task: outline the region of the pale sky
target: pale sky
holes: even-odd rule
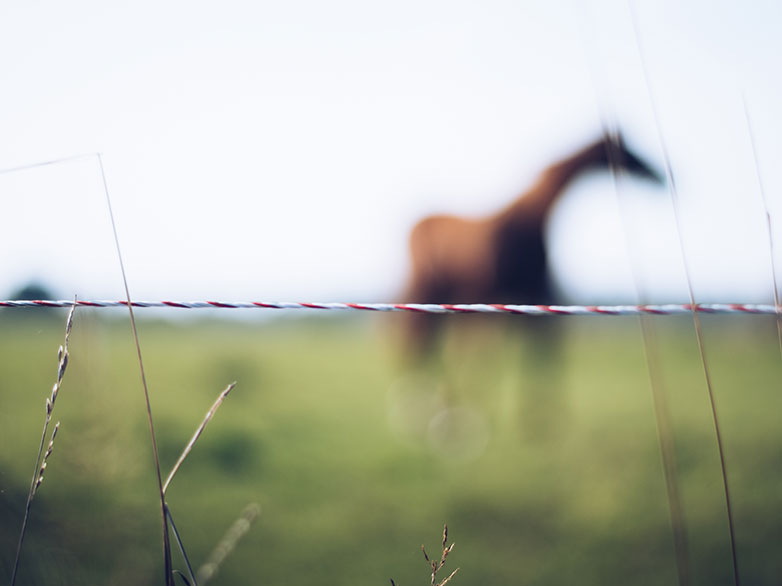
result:
[[[406,235],[416,220],[434,211],[479,216],[491,214],[522,193],[543,166],[598,136],[601,111],[618,121],[630,146],[661,167],[660,135],[669,154],[678,189],[681,233],[697,301],[771,301],[771,250],[742,99],[747,103],[766,197],[776,235],[782,222],[782,99],[781,4],[777,2],[638,0],[633,3],[639,33],[635,34],[628,1],[440,1],[142,2],[125,4],[94,1],[3,3],[0,7],[0,71],[2,76],[0,170],[85,153],[102,153],[132,295],[138,299],[185,299],[328,301],[398,301],[407,266]],[[622,213],[607,174],[578,182],[557,206],[550,225],[551,259],[556,277],[572,303],[636,301],[631,265],[647,301],[687,301],[681,250],[669,191],[626,181],[621,186]],[[0,298],[29,279],[42,279],[61,297],[122,298],[122,285],[96,158],[1,174]],[[638,46],[639,41],[659,122],[656,126]]]

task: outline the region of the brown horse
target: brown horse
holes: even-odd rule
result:
[[[639,177],[661,183],[661,175],[650,166],[626,148],[621,136],[606,136],[545,169],[534,185],[504,209],[485,219],[470,219],[446,215],[431,216],[420,221],[411,232],[412,270],[404,301],[422,303],[555,303],[554,293],[551,285],[544,232],[546,221],[553,204],[575,178],[586,172],[611,169],[624,170]],[[405,324],[408,349],[420,358],[429,354],[442,320],[441,316],[410,314]]]

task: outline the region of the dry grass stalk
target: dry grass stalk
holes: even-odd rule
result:
[[[455,570],[447,577],[438,583],[436,581],[437,575],[444,565],[447,557],[453,549],[455,544],[447,545],[448,530],[446,525],[444,525],[442,544],[442,553],[439,560],[431,560],[427,554],[423,545],[421,547],[424,556],[427,562],[429,562],[431,569],[431,586],[444,586],[458,572],[459,568]]]
[[[234,549],[239,541],[247,532],[260,513],[260,506],[254,502],[245,507],[239,517],[232,525],[218,543],[206,563],[199,568],[197,576],[202,586],[216,575],[221,565],[225,559]]]
[[[214,416],[217,410],[230,392],[235,387],[236,381],[230,384],[220,393],[189,441],[165,481],[161,486],[161,494],[164,496],[173,478],[209,422]],[[179,575],[181,579],[191,586],[198,586],[198,582],[194,573],[188,556],[180,535],[177,529],[168,504],[163,500],[163,508],[165,517],[166,529],[170,526],[187,568],[189,579],[181,572],[173,570],[172,566],[166,566],[172,568],[171,573],[167,570],[166,575],[171,577],[175,574]],[[170,549],[168,554],[170,557]]]
[[[445,564],[447,558],[453,549],[455,544],[447,545],[448,537],[448,530],[447,525],[444,525],[442,544],[442,552],[439,559],[431,559],[426,552],[424,545],[421,546],[422,551],[425,558],[431,569],[431,586],[443,586],[451,580],[459,570],[458,567],[446,577],[437,583],[437,575]],[[393,579],[390,579],[392,586],[397,586]]]
[[[68,349],[68,344],[73,322],[73,318],[75,307],[75,303],[70,310],[66,322],[64,344],[58,348],[58,365],[56,381],[53,386],[50,395],[45,402],[45,418],[39,447],[35,462],[34,471],[26,503],[10,584],[14,586],[18,570],[20,557],[32,503],[34,497],[43,480],[43,475],[47,465],[47,461],[52,452],[55,438],[59,427],[59,422],[56,423],[47,448],[44,453],[44,447],[48,430],[52,417],[53,410],[57,399],[68,363],[69,356]]]
[[[164,495],[167,490],[168,486],[181,465],[192,449],[194,445],[228,394],[235,386],[237,382],[233,382],[226,387],[219,395],[208,412],[206,414],[203,420],[186,446],[168,476],[162,489]]]
[[[168,522],[166,514],[166,506],[161,473],[160,469],[159,452],[155,433],[149,389],[146,378],[139,337],[125,269],[109,192],[106,175],[101,154],[97,152],[96,156],[99,168],[108,209],[122,277],[129,314],[131,328],[135,344],[139,368],[146,406],[146,411],[154,460],[161,510],[162,539],[164,562],[164,572],[166,586],[174,586],[174,581],[171,557],[171,548]]]

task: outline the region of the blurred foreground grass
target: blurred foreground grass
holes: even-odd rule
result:
[[[413,373],[399,365],[385,328],[392,317],[293,317],[249,324],[230,321],[140,322],[141,340],[165,475],[220,390],[235,379],[238,384],[207,429],[169,489],[168,500],[193,561],[198,565],[248,502],[260,503],[262,515],[219,572],[215,584],[387,584],[390,576],[401,586],[428,581],[420,544],[435,552],[444,521],[456,546],[448,565],[462,567],[452,584],[673,584],[676,580],[670,525],[647,370],[637,322],[631,318],[562,318],[563,346],[559,355],[543,361],[525,345],[478,324],[474,330],[453,332],[440,368]],[[138,369],[129,329],[123,313],[101,314],[81,309],[76,312],[69,367],[54,416],[62,422],[57,444],[32,512],[18,584],[160,584],[162,575],[157,495]],[[735,510],[739,563],[746,584],[777,584],[782,576],[782,367],[773,319],[703,316],[706,348],[722,423]],[[689,538],[694,584],[733,583],[717,451],[699,355],[689,318],[656,317],[659,350],[674,423],[678,465]],[[9,577],[47,395],[56,374],[56,350],[62,339],[65,314],[12,310],[0,314],[0,572]]]

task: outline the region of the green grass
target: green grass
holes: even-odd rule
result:
[[[637,322],[631,318],[562,318],[563,348],[555,358],[533,361],[530,339],[519,344],[476,322],[478,331],[453,331],[440,368],[414,378],[398,361],[386,329],[391,317],[288,318],[267,322],[140,322],[140,335],[165,475],[220,390],[234,380],[238,382],[171,485],[167,498],[192,558],[198,565],[248,502],[260,503],[262,515],[218,574],[214,584],[388,584],[391,576],[399,586],[428,583],[420,543],[436,552],[445,521],[456,544],[448,566],[462,568],[450,584],[674,584],[676,580],[670,525],[647,371]],[[163,582],[158,496],[139,375],[125,314],[77,311],[71,341],[71,359],[55,412],[62,425],[29,525],[17,584],[68,583],[134,584]],[[782,366],[772,319],[703,317],[706,347],[722,422],[735,511],[739,564],[745,583],[774,584],[782,573],[778,547],[782,537]],[[673,421],[695,584],[731,584],[732,574],[718,460],[703,375],[690,320],[686,318],[654,318]],[[9,575],[48,391],[54,379],[65,315],[8,310],[0,315],[0,572]],[[425,428],[443,407],[465,415],[454,427],[427,433]]]

